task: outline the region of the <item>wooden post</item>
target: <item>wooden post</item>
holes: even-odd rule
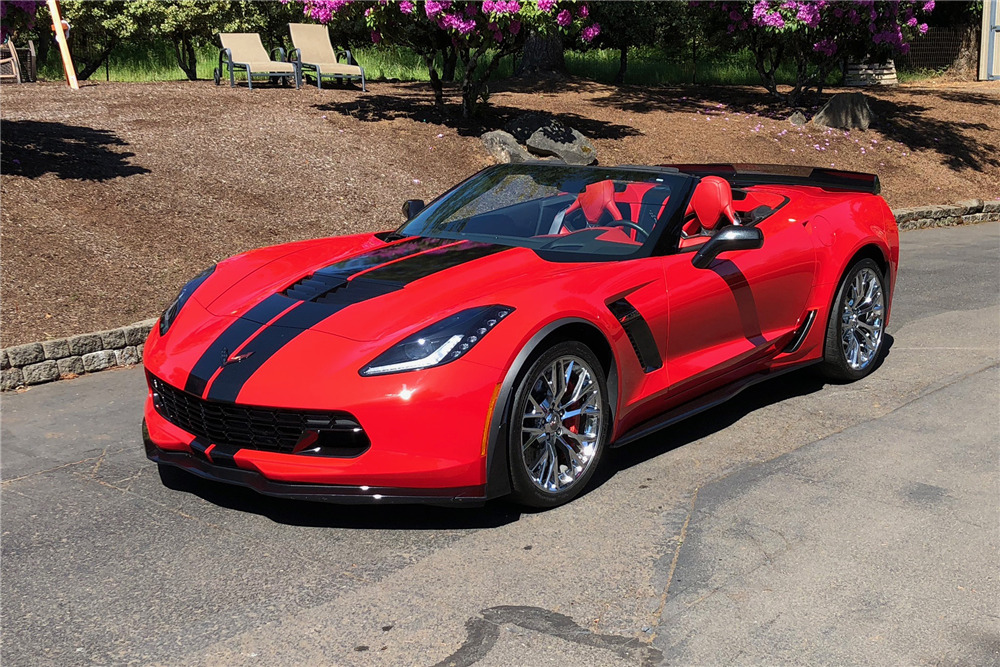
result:
[[[78,90],[79,86],[75,72],[75,68],[72,61],[66,36],[57,0],[47,0],[47,4],[53,21],[53,29],[56,34],[56,40],[59,46],[68,85],[74,90]]]

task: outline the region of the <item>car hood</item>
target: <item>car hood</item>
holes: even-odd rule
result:
[[[544,283],[551,272],[563,276],[588,264],[564,264],[543,260],[530,249],[466,241],[424,238],[413,238],[373,246],[369,243],[359,244],[359,251],[345,253],[330,240],[321,240],[288,253],[254,270],[221,291],[216,285],[211,302],[202,304],[214,315],[238,318],[259,324],[319,331],[358,341],[372,341],[417,330],[463,308],[521,298],[524,290]]]

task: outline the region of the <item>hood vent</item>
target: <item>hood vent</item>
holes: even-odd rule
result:
[[[332,305],[345,306],[381,296],[400,289],[399,285],[378,281],[362,279],[349,280],[347,275],[341,274],[319,272],[299,280],[281,293],[285,296],[297,300]]]

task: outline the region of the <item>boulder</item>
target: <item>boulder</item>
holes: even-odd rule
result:
[[[807,119],[805,115],[800,111],[795,111],[788,119],[792,125],[799,126],[805,125],[807,123]]]
[[[561,123],[550,116],[538,113],[530,112],[521,114],[510,121],[505,125],[505,130],[514,137],[517,142],[522,143],[526,142],[529,137],[542,127],[550,124],[562,127]]]
[[[530,155],[520,146],[514,136],[505,131],[497,130],[482,134],[481,140],[488,153],[500,163],[519,163],[531,159]]]
[[[567,128],[553,132],[551,128],[547,126],[539,129],[529,137],[526,143],[529,150],[536,155],[547,156],[554,156],[566,163],[572,165],[590,165],[597,161],[597,150],[587,138],[575,129]]]
[[[834,95],[820,110],[813,118],[812,122],[820,127],[842,129],[856,129],[867,130],[874,118],[867,96],[859,92],[853,93],[839,93]]]

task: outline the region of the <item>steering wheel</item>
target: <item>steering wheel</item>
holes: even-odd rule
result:
[[[602,224],[599,226],[610,227],[622,227],[634,230],[639,234],[642,234],[644,238],[640,239],[637,234],[636,240],[639,242],[645,242],[649,235],[647,231],[637,224],[626,220],[620,220],[616,221],[612,220]]]

